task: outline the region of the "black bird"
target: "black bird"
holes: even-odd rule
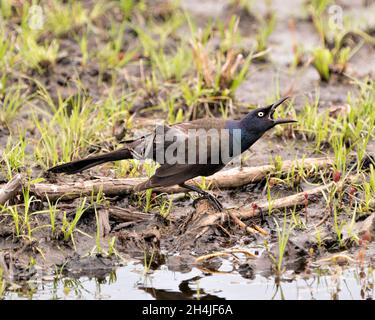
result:
[[[127,159],[150,158],[162,164],[151,178],[135,187],[135,192],[151,188],[178,185],[189,190],[194,191],[207,198],[212,202],[218,210],[222,210],[222,205],[215,197],[195,186],[184,183],[197,176],[209,176],[222,169],[227,163],[220,154],[218,161],[213,161],[211,150],[215,147],[220,146],[216,151],[220,153],[222,138],[208,137],[205,152],[207,157],[206,162],[199,162],[200,150],[199,150],[201,135],[196,133],[193,129],[200,130],[227,130],[229,137],[229,160],[245,151],[261,137],[264,133],[278,124],[297,122],[290,119],[273,119],[274,111],[289,97],[285,97],[270,105],[262,108],[258,108],[250,112],[240,120],[226,120],[213,118],[196,120],[165,127],[164,134],[160,137],[157,133],[159,126],[150,134],[131,141],[125,141],[125,147],[115,151],[60,165],[49,169],[48,172],[73,174],[107,162]],[[192,159],[197,161],[190,161],[170,163],[166,150],[174,143],[178,146],[184,144],[185,160],[191,151],[196,152]],[[199,142],[191,150],[186,146],[191,139]],[[166,139],[167,133],[171,133],[178,138],[172,140]],[[240,133],[239,137],[233,133]]]

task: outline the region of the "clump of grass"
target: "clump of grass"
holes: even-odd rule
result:
[[[152,187],[141,194],[140,201],[142,201],[143,197],[145,201],[144,210],[145,212],[149,212],[151,210],[152,206],[153,199],[152,198]],[[151,161],[148,160],[148,159],[144,162],[143,167],[147,176],[150,177],[155,173],[156,169],[156,164]]]
[[[59,1],[53,0],[49,4],[46,8],[46,27],[50,30],[57,35],[61,35],[66,33],[71,30],[88,22],[89,18],[88,16],[88,12],[83,8],[82,3],[74,1],[70,1],[66,4],[64,4]]]
[[[239,48],[239,46],[242,40],[241,33],[238,31],[240,19],[236,15],[232,15],[230,20],[228,24],[219,22],[216,24],[219,30],[220,42],[220,52],[224,53],[235,48]],[[211,37],[213,30],[213,24],[208,24],[204,31],[203,38],[207,40],[210,35]]]
[[[314,25],[320,37],[320,46],[313,50],[312,54],[314,61],[313,65],[318,71],[322,81],[328,81],[332,72],[339,74],[341,74],[345,72],[349,60],[358,50],[363,44],[363,42],[361,42],[353,48],[348,45],[347,37],[354,33],[361,37],[366,41],[368,38],[366,34],[362,32],[357,32],[350,24],[346,23],[339,28],[334,25],[330,24],[330,17],[327,9],[329,5],[335,2],[331,0],[312,0],[307,3],[308,9]]]
[[[178,102],[178,98],[174,97],[168,97],[166,101],[164,99],[161,103],[161,107],[168,112],[168,123],[171,124],[178,123],[183,121],[185,116],[184,110],[181,108],[177,108]],[[176,113],[176,108],[177,110],[177,112]]]
[[[347,162],[348,156],[350,151],[351,150],[346,147],[342,138],[343,137],[334,137],[332,141],[332,146],[334,153],[335,158],[334,165],[334,169],[338,172],[343,176],[346,174]]]
[[[294,226],[299,229],[301,230],[306,229],[306,223],[302,220],[301,216],[297,210],[296,206],[295,205],[291,211],[291,221],[292,221]]]
[[[333,58],[332,54],[329,49],[325,48],[315,48],[313,52],[314,62],[314,66],[318,72],[320,76],[322,81],[328,81],[330,77],[330,66],[333,62]]]
[[[66,3],[57,0],[53,0],[48,2],[44,7],[46,14],[46,29],[51,31],[57,36],[62,36],[66,35],[70,32],[75,32],[80,28],[91,23],[94,20],[106,12],[106,10],[113,4],[109,4],[104,1],[96,1],[92,9],[90,10],[86,9],[81,2],[72,0],[65,1]]]
[[[21,132],[16,143],[13,143],[13,138],[11,137],[9,138],[6,146],[1,155],[2,157],[1,162],[2,166],[1,167],[1,171],[5,171],[8,180],[12,179],[15,173],[19,173],[21,168],[23,168],[25,164],[25,149],[27,145],[24,135]]]
[[[13,121],[17,116],[27,100],[27,96],[22,92],[22,87],[18,85],[19,86],[13,86],[5,89],[5,93],[2,99],[0,99],[0,125],[4,125],[10,127]]]
[[[144,275],[148,274],[150,272],[152,264],[154,260],[155,256],[155,249],[152,249],[151,256],[148,251],[149,250],[145,250],[144,253]]]
[[[120,24],[122,25],[112,24],[111,28],[109,32],[109,39],[103,47],[99,50],[97,54],[97,58],[99,62],[101,72],[102,72],[108,69],[113,69],[120,68],[124,66],[131,61],[136,54],[137,54],[138,48],[127,50],[124,49],[124,42],[125,38],[124,36],[126,25],[125,23]]]
[[[116,252],[115,245],[116,237],[110,237],[112,238],[108,240],[108,256],[110,257],[117,253]]]
[[[56,234],[56,215],[58,211],[57,207],[59,200],[59,198],[56,202],[52,203],[51,202],[47,196],[48,207],[48,211],[50,220],[50,224],[52,237],[54,237]]]
[[[333,219],[333,225],[336,236],[337,243],[340,248],[343,248],[345,245],[343,230],[347,222],[345,218],[341,217],[343,209],[344,209],[342,205],[343,199],[343,193],[338,188],[335,184],[326,194],[324,191],[323,196],[327,205],[327,210],[329,210],[330,214]],[[353,212],[352,208],[349,208],[351,216],[357,212],[356,208]],[[352,217],[352,224],[354,224],[353,219]]]
[[[86,98],[81,92],[77,95],[65,100],[59,99],[56,105],[44,88],[41,88],[38,93],[39,98],[46,102],[54,113],[53,116],[44,117],[41,119],[35,114],[33,118],[33,122],[40,136],[40,138],[35,148],[34,155],[36,160],[45,168],[55,165],[60,161],[67,162],[74,158],[81,157],[86,152],[88,147],[98,141],[102,140],[98,135],[109,123],[109,116],[104,108],[100,108],[100,116],[98,116],[99,111],[96,104],[94,104],[90,98]]]
[[[184,21],[184,17],[177,13],[162,23],[150,22],[150,27],[152,31],[135,26],[134,29],[137,33],[141,46],[143,54],[147,59],[151,68],[151,77],[147,80],[181,82],[182,78],[191,68],[192,55],[186,42],[182,40],[176,48],[167,48],[167,40],[172,37],[174,32],[181,26]],[[155,80],[151,78],[155,76]]]
[[[298,126],[291,128],[283,127],[276,130],[277,135],[286,135],[298,136],[307,141],[314,141],[314,151],[320,151],[329,147],[336,148],[338,156],[342,147],[348,148],[348,152],[352,151],[356,151],[358,156],[358,168],[360,168],[366,153],[366,148],[370,140],[374,136],[375,118],[375,111],[369,106],[375,101],[373,84],[371,81],[366,85],[361,82],[360,87],[362,92],[360,97],[353,99],[348,93],[347,104],[337,114],[333,115],[329,109],[319,109],[319,95],[316,95],[314,102],[307,101],[300,113],[296,114],[292,104],[288,105],[289,110],[285,113],[284,108],[280,107],[281,116],[297,118],[298,122]],[[364,118],[369,120],[364,122]]]
[[[147,20],[145,21],[149,23],[156,20],[166,21],[171,19],[179,10],[179,6],[178,8],[179,1],[171,0],[162,1],[144,0],[140,1],[134,0],[117,0],[116,3],[123,15],[124,20],[135,21],[141,20],[142,21]]]
[[[82,66],[86,66],[89,59],[88,44],[88,36],[87,32],[84,32],[81,37],[76,37],[81,51],[81,57],[82,55],[81,62]]]
[[[184,75],[191,69],[192,57],[191,53],[186,46],[182,45],[183,46],[178,47],[174,53],[170,54],[165,54],[163,50],[156,51],[152,51],[150,55],[151,63],[154,73],[161,76],[162,80],[166,81],[171,80],[178,82],[178,83],[182,81]]]
[[[244,62],[242,54],[236,53],[235,50],[228,50],[227,54],[224,57],[220,56],[213,58],[208,52],[203,43],[200,39],[196,39],[191,42],[193,53],[193,59],[199,78],[203,79],[204,86],[209,89],[213,89],[214,93],[219,93],[225,96],[231,95],[244,79],[249,68],[252,57],[250,54]],[[239,67],[242,63],[242,68]]]
[[[338,47],[330,50],[326,47],[318,47],[313,50],[313,65],[318,72],[322,81],[328,82],[333,71],[338,74],[342,74],[346,69],[349,60],[352,56],[354,51],[350,47],[344,46],[346,47]]]
[[[96,233],[95,240],[96,244],[94,249],[98,255],[103,253],[103,251],[100,240],[102,235],[104,234],[103,230],[101,230],[101,224],[99,220],[99,214],[97,210],[97,207],[106,203],[107,202],[104,195],[102,188],[101,188],[95,197],[93,193],[91,196],[91,206],[94,207],[95,216],[96,222]]]
[[[131,18],[133,13],[136,9],[143,11],[144,9],[144,2],[142,1],[139,2],[134,0],[118,0],[118,5],[120,8],[122,12],[125,19],[127,20]]]
[[[274,13],[271,13],[265,17],[260,19],[260,24],[258,33],[256,36],[256,52],[261,52],[265,51],[268,47],[268,40],[270,36],[274,30],[276,23],[276,17]],[[264,60],[264,55],[260,57]]]
[[[348,23],[346,23],[339,28],[329,24],[329,17],[326,10],[329,4],[333,3],[333,1],[327,0],[320,0],[318,1],[311,1],[310,7],[310,11],[315,27],[319,34],[321,42],[320,46],[314,49],[312,53],[314,61],[313,65],[318,71],[322,81],[328,81],[332,73],[343,74],[346,70],[349,61],[358,51],[366,41],[373,42],[373,40],[365,32],[359,31]],[[362,39],[355,46],[352,41],[348,41],[354,34]]]
[[[27,67],[36,70],[40,73],[44,72],[47,69],[54,66],[56,62],[58,56],[59,50],[59,44],[56,39],[53,40],[49,43],[39,44],[34,36],[31,32],[27,34],[23,33],[20,48],[20,52],[22,59],[22,63]]]
[[[13,67],[17,58],[15,52],[14,53],[15,45],[13,39],[2,27],[0,23],[0,69],[3,73],[4,72],[9,68]],[[2,77],[2,78],[5,77],[5,73]],[[2,91],[1,89],[0,92]]]
[[[10,215],[12,217],[13,225],[13,232],[16,237],[19,237],[21,234],[21,214],[18,209],[18,207],[16,204],[15,206],[11,206],[1,207],[1,213]]]
[[[0,14],[3,19],[7,19],[11,17],[12,13],[12,0],[3,0],[1,1],[0,10]]]
[[[359,207],[360,212],[368,214],[366,213],[373,211],[374,207],[375,188],[375,172],[374,165],[370,163],[370,166],[368,174],[368,181],[364,181],[361,185],[360,187],[363,194],[363,198],[360,204],[360,209]]]
[[[283,268],[283,261],[287,244],[292,230],[294,229],[295,225],[290,222],[288,227],[287,225],[287,221],[286,212],[284,214],[282,229],[279,225],[275,218],[275,223],[277,227],[278,247],[277,253],[277,257],[270,253],[269,250],[268,244],[269,243],[265,242],[266,249],[268,250],[269,254],[270,257],[274,264],[275,274],[276,272],[277,279],[280,279],[280,277],[285,270],[285,268]]]
[[[223,116],[227,115],[228,109],[232,111],[232,99],[236,90],[244,80],[249,70],[253,55],[249,54],[245,59],[236,49],[230,49],[224,53],[218,53],[214,55],[208,51],[203,38],[199,35],[191,41],[191,45],[193,54],[193,60],[195,68],[195,79],[192,85],[182,83],[180,87],[184,100],[189,107],[189,117],[194,119],[203,116],[202,113],[210,115],[213,111],[219,113]]]
[[[66,241],[71,240],[75,248],[75,243],[73,234],[80,219],[84,213],[87,209],[86,204],[87,198],[85,197],[81,202],[81,204],[77,207],[74,218],[73,218],[72,222],[69,223],[66,216],[66,212],[64,212],[63,222],[62,229],[61,229],[63,233],[63,240]]]
[[[35,229],[44,227],[46,226],[39,226],[32,228],[32,222],[33,224],[32,216],[42,212],[32,212],[32,206],[36,200],[34,196],[30,192],[30,185],[42,181],[42,179],[35,179],[33,180],[27,180],[24,185],[22,189],[22,197],[23,203],[21,204],[0,206],[0,213],[5,216],[10,216],[12,219],[12,225],[14,235],[18,238],[24,238],[28,240],[28,241],[32,241],[32,236]]]
[[[207,191],[210,189],[211,185],[211,183],[208,183],[206,177],[201,177],[201,182],[199,182],[197,183],[198,187],[202,190]]]
[[[274,164],[276,172],[277,172],[281,171],[283,163],[282,157],[280,155],[276,155],[274,158]]]
[[[165,219],[167,219],[171,211],[172,207],[172,199],[168,199],[163,201],[159,208],[159,214]]]
[[[277,226],[278,246],[278,257],[276,266],[276,270],[278,274],[279,275],[283,273],[285,269],[281,268],[283,267],[283,259],[285,252],[286,247],[289,239],[290,234],[294,227],[294,225],[290,223],[288,227],[287,226],[287,222],[286,213],[284,216],[282,229],[281,230],[276,220],[275,221],[275,222]]]
[[[302,135],[306,140],[311,140],[315,141],[315,145],[314,149],[317,151],[321,150],[322,147],[324,147],[329,137],[330,120],[329,116],[328,111],[319,112],[319,98],[317,98],[314,103],[307,102],[303,108],[301,113],[297,115],[298,123],[299,126],[298,129]]]

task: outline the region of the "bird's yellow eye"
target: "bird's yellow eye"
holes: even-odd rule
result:
[[[258,117],[263,117],[264,116],[264,112],[258,112]]]

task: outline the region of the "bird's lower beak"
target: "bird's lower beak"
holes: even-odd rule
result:
[[[293,123],[299,122],[297,120],[291,119],[278,119],[273,121],[275,122],[273,123],[278,124]]]
[[[271,109],[270,114],[271,119],[273,120],[275,125],[279,124],[292,123],[297,122],[296,120],[292,119],[273,119],[272,117],[277,107],[279,106],[290,97],[287,96],[283,98],[271,105]]]

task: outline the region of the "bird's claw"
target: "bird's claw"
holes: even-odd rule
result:
[[[214,196],[208,193],[207,194],[205,197],[206,197],[212,204],[215,208],[215,209],[219,211],[223,211],[223,206],[218,199]]]

